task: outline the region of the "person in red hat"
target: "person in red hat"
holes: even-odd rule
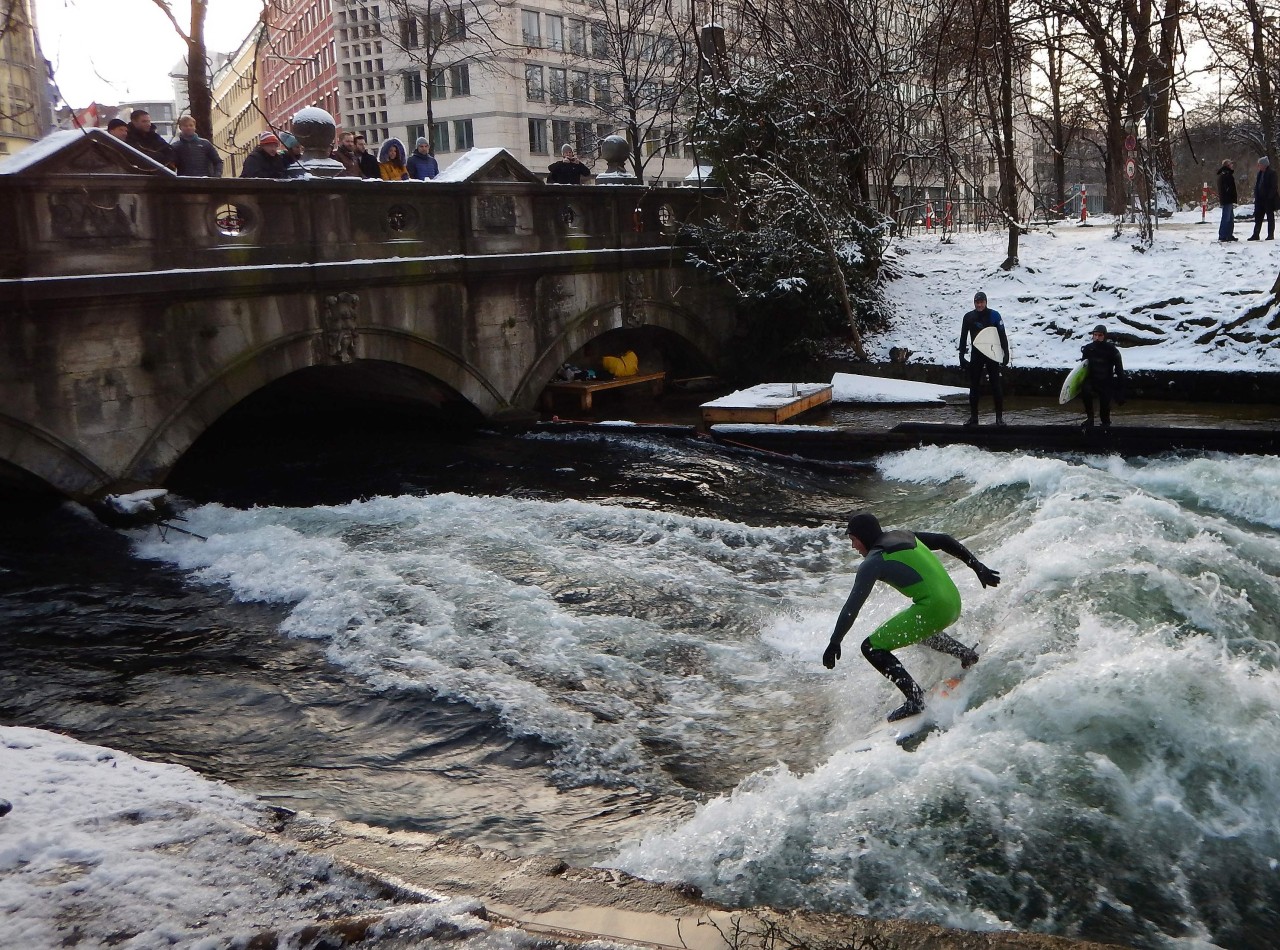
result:
[[[287,168],[284,157],[280,152],[282,145],[280,138],[272,132],[266,132],[260,137],[258,147],[246,157],[240,177],[247,178],[287,179],[291,177]]]

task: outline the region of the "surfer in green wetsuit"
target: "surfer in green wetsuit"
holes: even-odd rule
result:
[[[946,534],[900,530],[884,531],[875,516],[865,511],[850,518],[847,534],[856,550],[864,556],[853,586],[822,659],[825,667],[832,669],[841,655],[841,644],[877,581],[883,581],[913,600],[911,605],[879,626],[860,646],[864,657],[905,695],[906,702],[886,716],[890,723],[920,713],[924,707],[922,690],[891,651],[918,642],[959,659],[964,670],[978,662],[978,653],[942,632],[960,617],[961,605],[959,591],[933,550],[949,553],[973,569],[984,588],[998,586],[1001,575],[983,564],[957,540]]]

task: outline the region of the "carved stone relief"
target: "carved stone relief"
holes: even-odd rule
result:
[[[643,326],[647,318],[646,308],[644,300],[644,277],[637,272],[628,272],[625,277],[622,298],[622,322],[625,327],[636,328]]]
[[[116,191],[82,191],[52,193],[48,195],[51,232],[54,238],[80,239],[93,238],[134,238],[138,236],[139,199],[137,195],[122,195]]]
[[[348,291],[333,295],[325,296],[321,310],[321,322],[326,356],[334,363],[351,363],[355,358],[355,345],[357,334],[359,295]]]

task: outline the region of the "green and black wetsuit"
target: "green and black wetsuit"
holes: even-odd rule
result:
[[[882,624],[861,644],[862,654],[902,691],[909,704],[919,705],[923,698],[919,687],[890,651],[922,641],[931,648],[959,658],[966,667],[977,660],[975,652],[942,632],[960,617],[961,599],[955,584],[933,551],[940,550],[950,554],[976,570],[982,564],[961,544],[948,534],[895,530],[882,533],[870,548],[857,573],[853,588],[839,616],[831,641],[838,645],[850,629],[876,582],[883,581],[913,600],[911,604]]]

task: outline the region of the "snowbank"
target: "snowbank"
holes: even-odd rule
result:
[[[832,378],[833,402],[844,403],[912,404],[942,402],[949,397],[968,397],[967,389],[918,382],[844,373],[835,373]]]
[[[1152,247],[1142,251],[1132,224],[1117,238],[1107,219],[1092,218],[1093,227],[1065,221],[1020,237],[1019,268],[1001,271],[1007,240],[1006,232],[959,233],[946,245],[935,231],[895,240],[888,258],[903,275],[883,287],[892,328],[865,341],[874,358],[887,361],[890,346],[912,349],[912,362],[956,365],[961,316],[971,308],[974,291],[984,290],[1007,324],[1013,366],[1065,368],[1075,363],[1093,325],[1104,323],[1121,347],[1127,369],[1280,371],[1280,309],[1272,301],[1271,289],[1280,271],[1275,242],[1244,242],[1247,226],[1237,225],[1238,243],[1217,243],[1217,212],[1202,226],[1199,211],[1179,213],[1161,222]]]

